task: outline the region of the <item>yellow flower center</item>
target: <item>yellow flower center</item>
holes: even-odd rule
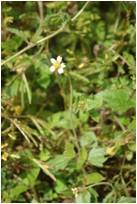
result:
[[[60,67],[60,63],[55,63],[54,65],[55,69],[59,69]]]

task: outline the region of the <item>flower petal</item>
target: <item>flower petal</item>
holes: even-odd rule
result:
[[[60,63],[61,63],[62,59],[62,57],[60,56],[57,57],[57,62]]]
[[[61,63],[61,68],[63,68],[67,66],[63,63]]]
[[[51,72],[54,72],[55,71],[55,67],[53,66],[51,66],[50,69]]]
[[[63,68],[59,68],[58,71],[59,74],[61,74],[65,71],[64,70]]]
[[[56,60],[53,58],[50,59],[50,60],[52,64],[56,63]]]

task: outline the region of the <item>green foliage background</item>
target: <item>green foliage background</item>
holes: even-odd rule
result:
[[[56,202],[109,203],[135,203],[135,2],[73,2],[15,2],[2,2],[2,126],[2,202]],[[52,74],[49,69],[51,65],[50,58],[61,55],[66,65],[64,75]]]

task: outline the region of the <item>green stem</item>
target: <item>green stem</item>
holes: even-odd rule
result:
[[[90,188],[100,185],[107,185],[111,187],[113,190],[113,188],[112,184],[111,184],[107,182],[102,182],[94,184],[93,184],[86,187],[83,187],[87,189]]]
[[[113,189],[114,195],[114,203],[116,199],[116,192],[113,186],[113,185],[108,182],[100,182],[98,183],[92,184],[88,186],[82,187],[77,188],[81,191],[85,190],[89,188],[90,188],[101,185],[109,185],[107,186],[111,187],[112,191]]]
[[[126,196],[127,196],[128,198],[129,194],[127,187],[127,183],[126,185],[123,175],[123,168],[125,164],[126,159],[126,155],[125,155],[121,165],[120,174],[119,172],[121,182],[123,186],[123,190],[124,190]]]
[[[69,75],[68,74],[69,86],[70,95],[69,108],[70,115],[71,119],[70,117],[71,127],[75,141],[75,144],[77,148],[78,152],[80,152],[80,147],[77,139],[77,135],[75,129],[74,127],[73,129],[73,120],[72,122],[73,118],[72,111],[73,97],[73,91],[71,79]]]
[[[79,12],[70,20],[73,21],[84,11],[84,10],[88,4],[90,2],[86,2]]]
[[[44,17],[43,6],[43,2],[41,1],[39,1],[37,2],[39,11],[40,19],[40,25],[42,28]]]
[[[18,52],[14,55],[10,57],[6,60],[1,63],[1,65],[4,65],[5,64],[16,57],[25,52],[31,48],[35,47],[36,45],[40,44],[49,39],[55,36],[61,32],[64,28],[64,24],[62,27],[53,33],[45,37],[38,41],[34,44],[30,44]]]
[[[38,45],[39,44],[40,44],[49,39],[55,36],[61,32],[62,32],[66,25],[66,21],[62,26],[62,27],[58,29],[58,30],[51,34],[45,37],[33,44],[34,43],[32,43],[28,45],[24,48],[12,56],[7,59],[1,63],[1,66],[5,64],[13,59],[18,56],[30,49]],[[71,19],[72,22],[83,12],[85,8],[88,4],[90,2],[86,2],[79,12]]]

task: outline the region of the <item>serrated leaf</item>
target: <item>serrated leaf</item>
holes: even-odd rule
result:
[[[93,165],[99,167],[103,167],[103,163],[108,159],[105,157],[106,154],[104,149],[102,148],[93,148],[89,153],[88,161]]]
[[[29,31],[22,31],[15,28],[8,28],[7,30],[12,33],[20,37],[22,40],[27,41],[27,40],[30,36],[30,35]]]
[[[89,102],[89,108],[90,110],[95,109],[101,108],[101,107],[103,103],[103,92],[101,92],[97,94],[93,97],[93,100],[92,98],[90,102],[89,100],[90,104]]]
[[[130,96],[127,90],[121,89],[109,89],[111,90],[107,90],[104,95],[104,99],[107,103],[110,108],[112,108],[113,111],[117,111],[121,113],[126,112],[129,108],[134,107],[134,103],[132,98],[130,98]]]
[[[105,179],[100,173],[96,172],[93,173],[89,174],[88,173],[85,177],[86,185],[99,183],[101,181]]]
[[[65,155],[56,155],[55,157],[47,162],[47,166],[48,164],[50,168],[51,167],[52,170],[56,172],[56,171],[65,169],[68,164],[70,160],[69,158],[64,156]]]
[[[80,139],[80,143],[82,147],[91,145],[92,144],[97,144],[97,139],[95,133],[91,131],[87,132],[84,132]]]

